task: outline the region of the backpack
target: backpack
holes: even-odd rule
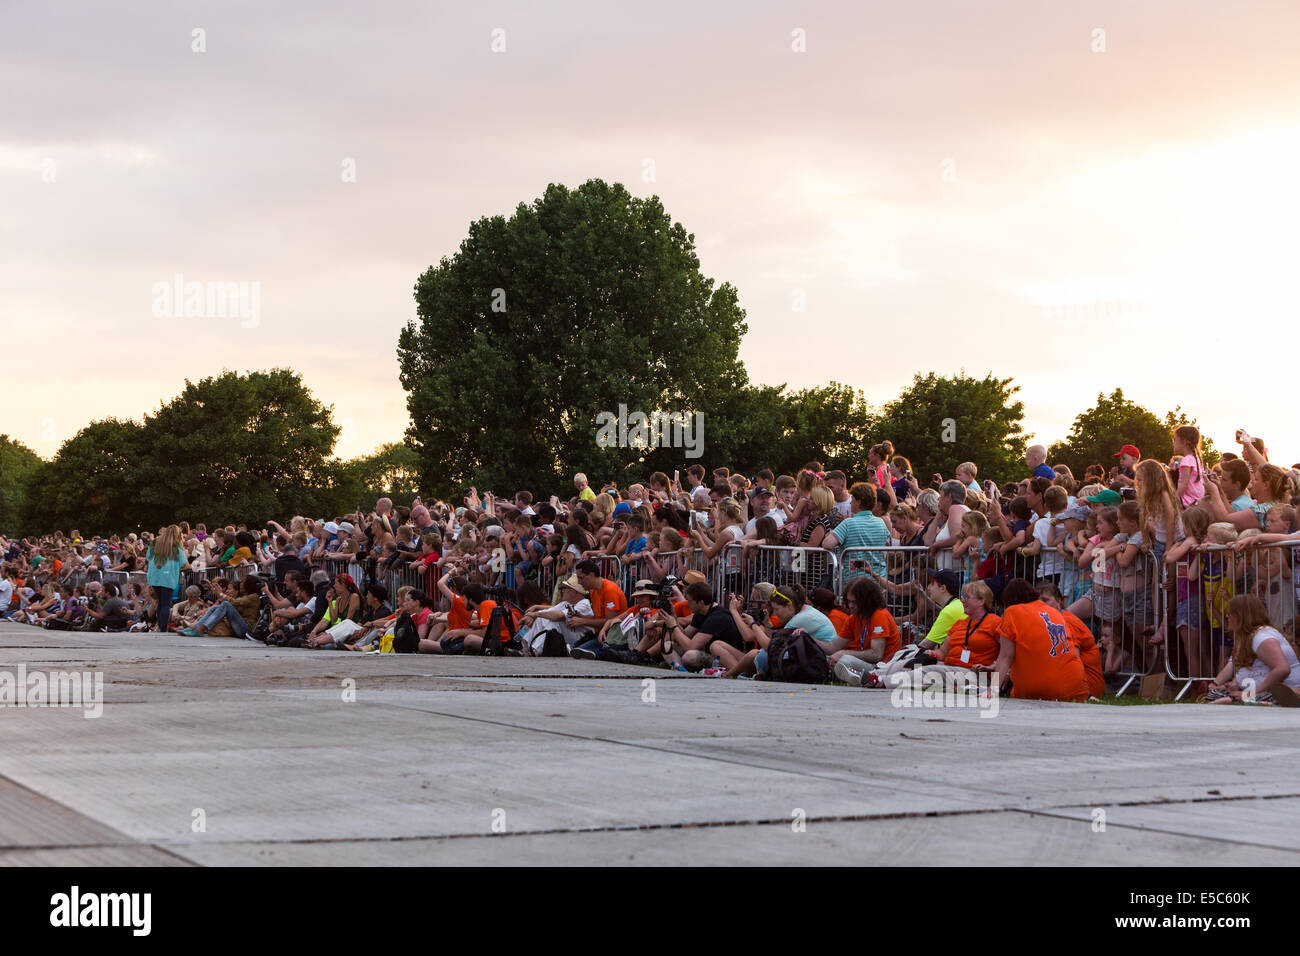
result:
[[[522,651],[522,643],[516,636],[516,618],[512,608],[502,602],[493,608],[484,632],[484,638],[480,653],[485,656],[518,656]]]
[[[774,631],[768,648],[769,664],[769,679],[781,682],[804,683],[823,683],[829,678],[830,668],[826,654],[815,639],[802,629],[781,629]]]
[[[418,633],[410,614],[403,611],[398,617],[395,623],[393,633],[392,646],[394,653],[414,653],[418,651],[419,643]]]

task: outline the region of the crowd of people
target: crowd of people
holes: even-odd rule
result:
[[[222,527],[180,523],[142,534],[85,537],[78,531],[0,542],[0,617],[49,629],[146,630],[227,636],[275,645],[346,651],[559,656],[666,667],[736,678],[818,679],[819,671],[855,686],[881,687],[911,668],[931,668],[960,685],[994,673],[1012,696],[1074,701],[1105,694],[1110,674],[1154,668],[1161,654],[1176,654],[1210,701],[1263,700],[1300,682],[1293,641],[1300,576],[1289,546],[1300,543],[1300,470],[1271,464],[1264,442],[1238,431],[1239,449],[1207,468],[1196,427],[1173,430],[1174,460],[1144,459],[1132,444],[1076,477],[1066,465],[1048,465],[1041,445],[1026,450],[1024,478],[997,485],[969,461],[923,484],[888,440],[870,448],[867,473],[851,477],[811,460],[793,476],[762,470],[751,477],[693,464],[682,474],[655,473],[623,490],[610,482],[597,490],[579,473],[565,495],[541,499],[522,489],[506,500],[470,487],[461,502],[380,499],[369,513]]]

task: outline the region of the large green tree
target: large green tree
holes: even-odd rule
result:
[[[1137,447],[1144,458],[1153,458],[1167,463],[1173,454],[1171,432],[1174,427],[1185,424],[1195,425],[1197,420],[1188,418],[1179,407],[1167,413],[1162,418],[1123,395],[1122,389],[1116,388],[1110,395],[1098,394],[1096,405],[1076,416],[1069,436],[1049,447],[1048,460],[1051,464],[1062,463],[1068,465],[1076,476],[1081,476],[1089,465],[1099,463],[1108,469],[1116,462],[1115,455],[1123,445],[1131,444]],[[1214,464],[1219,458],[1210,440],[1203,438],[1203,452],[1207,463]]]
[[[139,470],[144,447],[142,426],[136,422],[109,419],[91,423],[64,442],[53,460],[39,464],[28,473],[22,523],[29,532],[39,534],[75,528],[88,535],[134,530],[139,526]]]
[[[1000,379],[990,374],[980,380],[969,376],[964,371],[955,376],[915,375],[913,383],[883,409],[874,427],[878,437],[892,440],[897,453],[908,458],[922,486],[926,486],[932,472],[951,477],[959,463],[972,460],[978,467],[981,480],[1005,481],[1023,476],[1023,403],[1013,398],[1019,391],[1010,378]]]
[[[27,532],[23,525],[23,515],[28,477],[42,462],[38,455],[24,444],[0,433],[0,533],[11,536]]]
[[[553,183],[536,202],[519,205],[512,216],[483,218],[471,224],[458,252],[421,274],[414,289],[418,316],[403,329],[399,341],[400,374],[412,419],[407,442],[419,456],[426,489],[447,493],[468,482],[506,494],[522,486],[538,492],[562,487],[574,470],[608,477],[651,466],[669,457],[640,447],[598,447],[598,415],[620,411],[704,412],[706,433],[731,393],[749,384],[736,352],[746,328],[734,287],[702,276],[692,234],[668,215],[657,197],[635,198],[621,185],[592,180],[573,190]]]
[[[315,513],[324,492],[338,481],[337,466],[330,456],[340,429],[333,422],[331,410],[320,404],[291,369],[275,369],[241,374],[230,372],[187,384],[183,392],[146,419],[143,432],[144,450],[139,466],[137,520],[149,528],[184,519],[210,523],[243,522],[256,524],[298,513]]]

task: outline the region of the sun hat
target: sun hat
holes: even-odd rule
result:
[[[581,585],[576,575],[572,575],[561,583],[560,587],[570,589],[581,595],[586,595],[589,593],[587,589]]]

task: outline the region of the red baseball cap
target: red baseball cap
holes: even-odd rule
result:
[[[1115,454],[1114,457],[1118,457],[1124,455],[1128,455],[1136,459],[1141,458],[1140,453],[1137,447],[1132,445],[1124,445],[1121,449],[1121,451]]]

